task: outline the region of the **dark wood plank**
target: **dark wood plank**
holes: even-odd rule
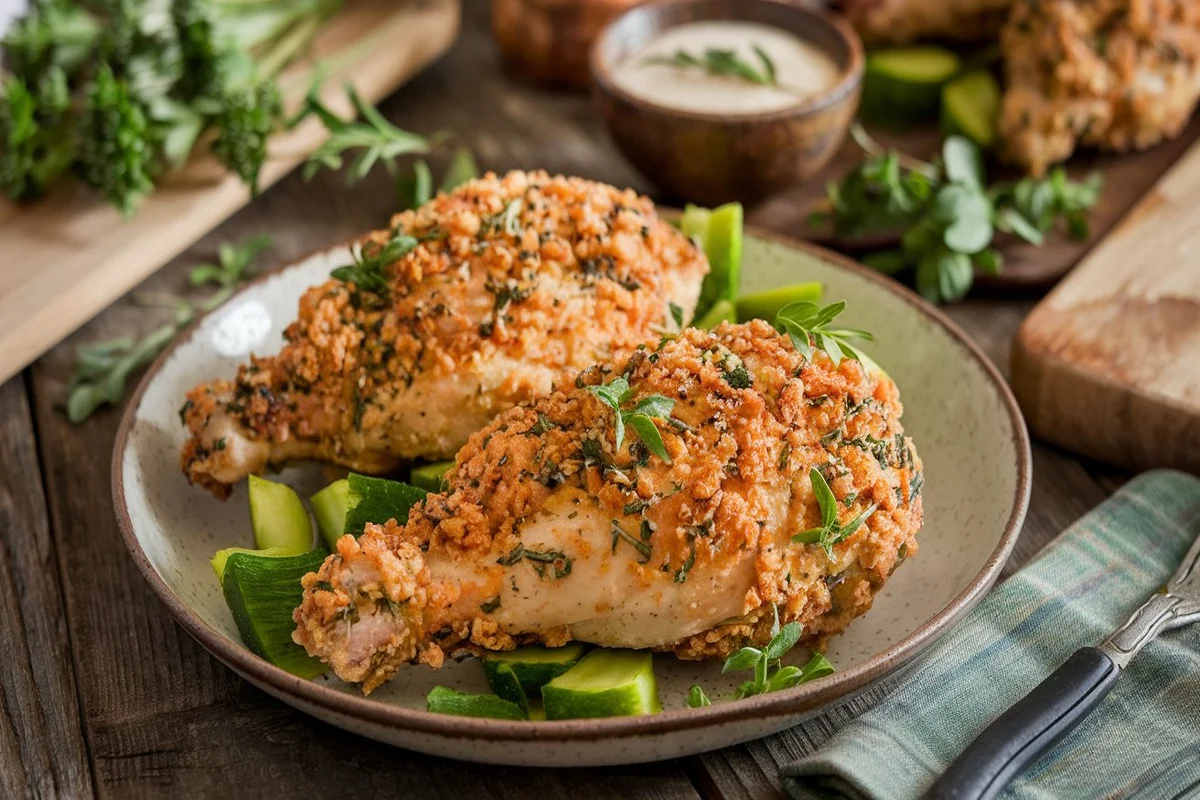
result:
[[[51,539],[24,378],[20,375],[0,386],[0,460],[5,476],[0,485],[0,620],[0,649],[4,662],[0,672],[0,797],[88,797],[93,793],[85,746],[80,730],[75,681],[54,544]]]

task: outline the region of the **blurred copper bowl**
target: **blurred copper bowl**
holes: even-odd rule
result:
[[[588,54],[593,42],[604,26],[620,14],[644,0],[492,0],[492,32],[504,59],[515,72],[542,85],[572,88],[586,88],[590,81]]]
[[[843,140],[858,106],[864,61],[862,42],[842,17],[778,0],[664,0],[632,8],[607,26],[594,43],[590,56],[594,95],[616,145],[642,173],[670,195],[709,206],[731,201],[754,202],[812,177],[831,159]],[[726,19],[754,22],[775,26],[816,45],[834,60],[840,74],[832,88],[780,110],[754,115],[701,113],[678,110],[632,95],[616,85],[612,78],[613,68],[645,47],[664,30],[693,21]]]

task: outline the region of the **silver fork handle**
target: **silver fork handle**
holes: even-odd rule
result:
[[[1160,633],[1188,621],[1192,615],[1183,598],[1169,593],[1161,593],[1153,596],[1134,612],[1126,622],[1099,645],[1098,649],[1107,654],[1119,668],[1124,669],[1136,654]]]

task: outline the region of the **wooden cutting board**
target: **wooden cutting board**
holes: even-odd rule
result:
[[[2,383],[248,202],[250,193],[238,179],[223,173],[210,158],[198,158],[165,184],[127,221],[83,190],[73,186],[22,209],[0,202],[0,381]],[[342,86],[349,81],[371,104],[379,101],[448,48],[459,31],[460,0],[347,0],[345,7],[320,29],[307,58],[290,66],[280,78],[287,109],[294,109],[307,91],[314,62],[335,65],[325,83],[324,101],[338,114],[352,114]],[[274,139],[259,182],[264,189],[291,170],[324,140],[324,128],[313,118]]]
[[[1015,392],[1034,434],[1089,456],[1137,469],[1166,465],[1200,473],[1200,204],[1200,145],[1195,145],[1150,191],[1096,249],[1028,316],[1018,333],[1013,351],[1012,380]]]

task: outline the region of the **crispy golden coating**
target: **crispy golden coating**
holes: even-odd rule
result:
[[[252,358],[233,381],[217,380],[192,389],[180,414],[193,435],[182,452],[182,467],[190,480],[226,497],[232,484],[271,465],[298,459],[320,459],[370,473],[386,471],[405,458],[451,458],[471,433],[514,404],[540,396],[595,361],[626,356],[639,345],[655,342],[671,322],[670,303],[691,315],[708,262],[688,238],[657,217],[652,201],[633,192],[581,179],[515,171],[501,178],[490,174],[392,219],[391,228],[368,235],[363,252],[374,253],[399,230],[421,241],[414,249],[385,267],[386,289],[377,290],[334,279],[306,291],[279,355]]]
[[[1070,156],[1079,145],[1118,151],[1142,149],[1179,134],[1193,112],[1200,92],[1200,3],[1183,0],[1020,0],[1015,6],[1001,36],[1007,80],[1000,121],[1005,157],[1037,175]]]
[[[999,31],[1014,0],[841,0],[842,11],[858,31],[864,40],[872,44],[892,43],[899,44],[928,39],[950,39],[968,41],[990,38]]]
[[[445,655],[540,641],[555,645],[573,639],[606,646],[666,649],[683,658],[720,657],[749,642],[765,642],[777,608],[780,620],[804,623],[806,642],[819,646],[870,607],[874,594],[901,561],[915,553],[922,516],[920,460],[900,424],[901,407],[894,382],[849,359],[837,367],[819,350],[811,363],[764,321],[693,330],[622,360],[585,370],[574,384],[501,414],[460,451],[446,491],[413,508],[406,525],[370,526],[358,540],[345,536],[318,572],[306,576],[294,640],[331,664],[338,676],[372,691],[405,662],[441,663]],[[634,391],[626,406],[657,394],[675,401],[668,417],[653,421],[670,461],[653,454],[630,428],[619,451],[615,447],[615,413],[587,389],[624,376]],[[838,518],[843,524],[873,504],[876,509],[853,535],[832,547],[832,559],[819,544],[793,543],[793,535],[818,525],[821,517],[809,474],[811,466],[824,473],[838,501]]]

